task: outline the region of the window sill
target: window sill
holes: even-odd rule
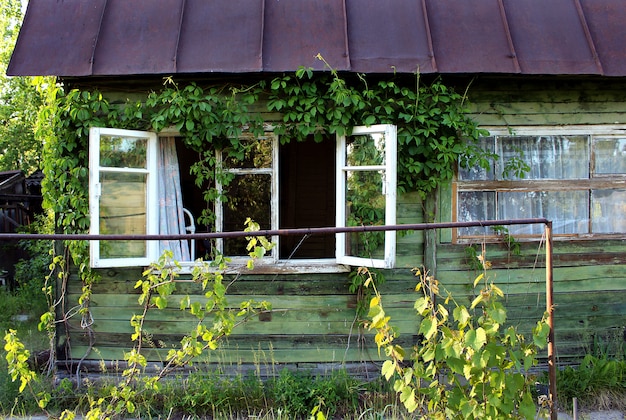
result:
[[[346,273],[351,271],[351,266],[336,263],[335,259],[313,260],[279,260],[278,262],[268,261],[255,261],[253,270],[247,269],[247,259],[235,259],[228,263],[226,273],[253,274],[301,274],[305,273],[309,274],[322,273]],[[181,268],[180,273],[185,274],[191,273],[196,264],[193,262],[180,263]]]
[[[626,233],[622,233],[618,234],[589,234],[553,235],[553,241],[598,241],[621,240],[626,240]],[[462,245],[467,245],[479,243],[503,243],[505,241],[501,235],[488,235],[490,236],[462,237],[458,237],[451,243]],[[517,242],[523,242],[527,243],[544,241],[546,239],[541,235],[533,236],[511,235]]]

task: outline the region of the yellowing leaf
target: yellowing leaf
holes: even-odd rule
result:
[[[497,295],[500,297],[504,297],[504,294],[501,289],[497,287],[498,286],[492,284],[491,287],[492,291]]]
[[[484,278],[484,273],[481,273],[479,276],[478,275],[474,281],[473,286],[476,287],[479,282]]]
[[[384,377],[388,380],[394,375],[396,367],[396,365],[395,361],[390,360],[386,360],[383,364],[381,372]]]
[[[474,309],[479,303],[483,301],[483,295],[481,294],[479,294],[472,302],[470,306],[470,309]]]

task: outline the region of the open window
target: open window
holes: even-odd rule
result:
[[[90,234],[143,235],[157,233],[157,219],[154,213],[157,209],[157,180],[155,175],[157,166],[157,137],[154,133],[93,127],[90,131]],[[91,241],[90,254],[92,266],[97,267],[130,266],[145,266],[155,260],[157,245],[155,241],[136,240],[108,241]]]
[[[216,150],[218,178],[215,186],[224,198],[208,205],[204,200],[202,191],[210,186],[197,187],[190,169],[199,154],[185,148],[181,138],[160,137],[152,133],[94,127],[90,133],[90,193],[91,233],[132,235],[198,232],[222,232],[243,231],[246,218],[254,220],[262,230],[395,224],[396,172],[396,126],[378,125],[370,127],[355,127],[350,136],[326,136],[321,142],[311,138],[304,141],[281,142],[271,131],[258,137],[245,134],[238,140],[245,146],[243,155],[237,152],[235,160],[226,150]],[[393,267],[395,256],[395,231],[325,235],[272,237],[276,245],[258,265],[290,266],[289,271],[307,270],[312,265],[317,270],[337,270],[338,264]],[[192,254],[206,259],[211,257],[210,241],[162,241],[91,241],[91,258],[93,267],[145,266],[156,260],[164,249],[174,250],[175,259],[180,262],[193,261]],[[242,238],[226,238],[216,241],[217,249],[236,263],[239,258],[247,259],[246,240]],[[215,212],[215,226],[194,225],[194,216],[199,216],[207,205]]]
[[[92,267],[146,266],[157,260],[160,253],[167,249],[171,251],[175,260],[183,262],[192,260],[193,250],[190,250],[188,241],[172,240],[151,241],[131,239],[133,235],[170,234],[186,233],[195,229],[193,218],[188,216],[183,206],[179,172],[174,137],[158,138],[156,134],[147,132],[104,128],[91,128],[89,157],[90,229],[91,234],[107,234],[128,236],[128,240],[106,240],[90,241],[90,258]]]

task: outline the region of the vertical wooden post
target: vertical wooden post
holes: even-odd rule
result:
[[[437,229],[426,229],[424,232],[424,265],[429,274],[435,278],[437,278]],[[426,195],[424,205],[424,220],[428,223],[433,223],[438,221],[438,211],[439,189],[438,187]]]
[[[553,283],[553,261],[552,232],[552,222],[548,221],[545,228],[546,238],[546,308],[548,315],[547,323],[549,327],[548,340],[548,356],[549,382],[550,416],[551,420],[557,420],[557,413],[556,400],[557,396],[556,375],[554,324]]]

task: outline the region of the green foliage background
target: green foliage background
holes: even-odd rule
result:
[[[34,131],[36,124],[37,114],[42,104],[42,99],[33,83],[32,77],[7,77],[5,71],[8,65],[19,31],[22,19],[22,6],[20,0],[0,0],[0,65],[2,69],[0,76],[0,171],[17,170],[22,170],[28,175],[40,167],[40,161],[42,154],[42,143],[35,138]]]

